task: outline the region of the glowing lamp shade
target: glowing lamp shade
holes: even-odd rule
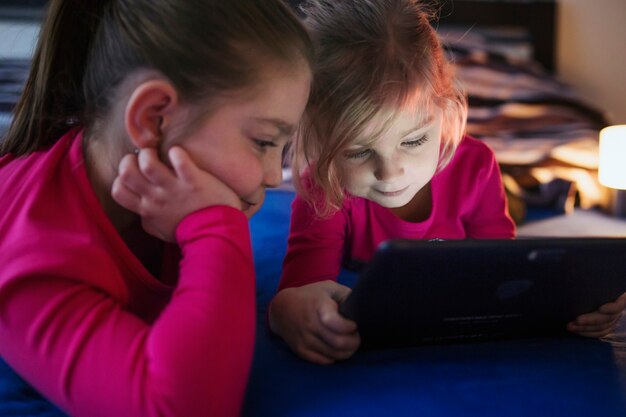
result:
[[[617,125],[604,128],[600,131],[599,154],[599,168],[598,175],[600,183],[608,187],[616,189],[626,190],[626,125]]]

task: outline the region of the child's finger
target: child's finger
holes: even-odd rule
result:
[[[606,327],[597,328],[593,327],[583,327],[577,326],[571,323],[567,327],[568,331],[582,336],[589,337],[593,337],[597,338],[606,336],[611,333],[615,329],[615,325],[610,326]]]
[[[626,307],[626,293],[621,295],[618,299],[612,302],[607,303],[601,306],[599,309],[600,312],[606,314],[618,314],[622,312]]]
[[[156,148],[142,148],[139,153],[138,158],[138,165],[141,172],[152,184],[163,187],[167,187],[168,183],[174,180],[174,176],[169,169],[159,158],[158,153]]]
[[[608,329],[607,330],[599,331],[572,331],[580,336],[582,336],[592,338],[599,338],[604,337],[610,334],[612,330]]]
[[[147,180],[140,171],[138,164],[137,156],[133,154],[127,154],[121,159],[118,169],[118,174],[117,178],[123,186],[136,194],[143,194],[150,186]]]
[[[593,318],[585,320],[578,320],[568,323],[568,329],[575,332],[579,333],[584,332],[591,332],[606,331],[615,327],[619,321],[622,316],[606,316],[606,318]]]
[[[595,313],[584,314],[576,318],[574,322],[578,325],[585,326],[593,326],[602,325],[613,321],[617,321],[621,317],[621,313],[615,314],[605,314],[597,312],[593,312]]]
[[[605,332],[607,332],[611,330],[615,327],[616,323],[608,323],[604,325],[578,325],[574,323],[570,323],[567,327],[569,331],[577,333]]]
[[[112,186],[111,193],[112,198],[121,206],[127,209],[136,213],[139,213],[140,208],[141,204],[141,200],[140,196],[134,193],[128,188],[124,186],[119,176],[114,181]]]
[[[338,348],[327,342],[329,336],[328,334],[324,335],[324,331],[309,335],[307,342],[308,350],[329,360],[328,364],[338,360],[344,360],[352,356],[358,347],[358,345],[351,349],[344,349]]]
[[[321,364],[329,364],[333,362],[332,356],[332,350],[318,335],[318,329],[306,329],[300,328],[295,337],[288,337],[285,339],[295,353],[309,361]]]
[[[323,348],[317,348],[314,346],[308,347],[301,349],[295,349],[299,356],[306,360],[310,362],[324,365],[328,365],[334,363],[335,361],[333,358],[322,353]],[[321,340],[319,343],[322,344]]]
[[[351,334],[357,331],[357,327],[356,323],[341,316],[338,311],[338,305],[333,302],[325,302],[318,309],[318,317],[320,321],[325,327],[338,334]]]
[[[192,182],[197,176],[198,169],[184,149],[178,146],[174,146],[169,149],[168,154],[171,163],[177,177],[188,183]]]
[[[333,285],[330,293],[332,298],[339,304],[345,300],[351,292],[351,288],[347,287],[347,286],[336,283],[333,282],[334,285]]]
[[[329,348],[327,355],[331,355],[334,359],[346,359],[352,355],[360,346],[360,337],[357,332],[350,334],[338,334],[333,332],[326,328],[325,331],[321,332],[317,335]]]

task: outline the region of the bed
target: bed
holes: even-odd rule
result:
[[[620,377],[626,375],[624,344],[591,340],[529,340],[517,342],[410,348],[385,352],[359,352],[352,361],[331,367],[317,367],[295,358],[282,342],[267,334],[264,318],[267,306],[277,287],[289,224],[290,204],[294,195],[286,168],[284,185],[268,192],[265,205],[250,222],[257,277],[257,306],[259,327],[253,367],[244,409],[244,416],[397,415],[443,415],[488,416],[561,415],[580,416],[593,415],[624,416],[626,409]],[[603,192],[596,179],[598,130],[606,125],[602,112],[586,103],[572,87],[560,82],[553,72],[555,67],[555,29],[557,6],[555,1],[533,1],[447,0],[442,6],[437,28],[468,92],[470,105],[468,133],[486,142],[494,149],[504,177],[512,215],[518,224],[569,211],[576,205],[587,208],[603,204]],[[58,417],[64,415],[44,400],[0,360],[0,415]],[[28,61],[0,61],[0,121],[6,123],[28,66]],[[346,272],[339,279],[350,286],[356,277]]]

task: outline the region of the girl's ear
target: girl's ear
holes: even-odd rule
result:
[[[163,130],[168,124],[172,114],[178,103],[178,95],[174,87],[168,82],[164,80],[149,80],[137,86],[131,95],[125,110],[124,121],[130,140],[136,148],[157,147],[161,139]]]

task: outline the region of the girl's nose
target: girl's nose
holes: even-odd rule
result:
[[[387,158],[379,158],[376,162],[376,167],[374,173],[375,177],[378,181],[391,182],[395,179],[403,175],[403,169],[401,163],[397,159]]]
[[[282,180],[282,162],[281,158],[271,158],[267,163],[264,176],[264,183],[265,187],[269,188],[273,188],[277,187],[281,184]]]

